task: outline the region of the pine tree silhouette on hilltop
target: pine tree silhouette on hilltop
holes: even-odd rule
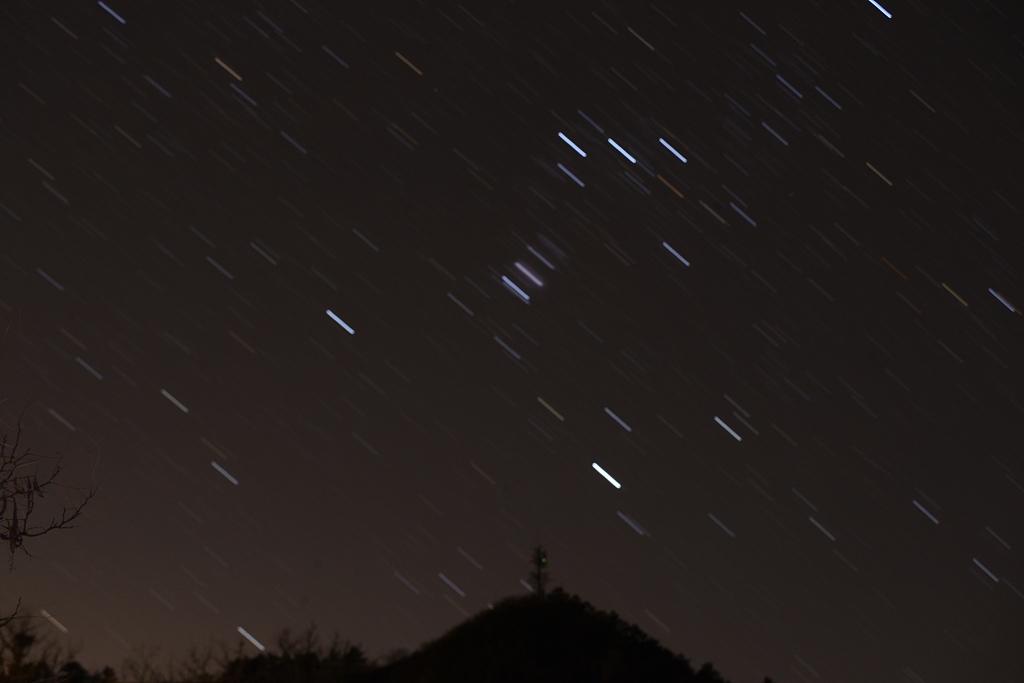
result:
[[[709,662],[695,672],[685,657],[672,653],[636,626],[625,622],[613,612],[607,613],[558,587],[548,592],[548,558],[543,546],[537,545],[532,554],[530,580],[532,595],[508,598],[461,624],[409,656],[388,666],[366,674],[366,681],[376,683],[444,683],[457,681],[468,683],[592,683],[662,682],[727,683]]]
[[[120,680],[142,683],[728,683],[708,662],[696,671],[685,656],[674,654],[640,629],[620,618],[615,612],[604,612],[559,587],[549,590],[548,555],[539,544],[532,550],[529,595],[506,598],[409,654],[401,653],[373,663],[359,646],[336,638],[326,649],[320,645],[314,627],[294,637],[286,629],[277,640],[277,651],[244,656],[244,643],[233,653],[217,659],[211,649],[192,652],[162,674],[152,660],[126,661]],[[34,654],[40,644],[33,623],[23,622],[0,628],[0,683],[117,683],[112,669],[89,673],[74,659],[59,663],[49,648]]]

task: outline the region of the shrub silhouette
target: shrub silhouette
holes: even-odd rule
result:
[[[686,657],[671,652],[635,625],[627,623],[614,612],[604,612],[559,587],[546,592],[546,555],[538,545],[534,554],[534,594],[507,598],[412,652],[398,651],[372,662],[360,647],[335,636],[327,648],[320,646],[315,625],[294,637],[286,628],[277,639],[277,652],[263,652],[254,656],[243,655],[245,645],[241,640],[233,651],[224,643],[220,657],[215,657],[212,647],[193,649],[181,660],[170,662],[162,674],[155,663],[156,651],[142,648],[124,660],[122,680],[134,683],[684,683],[727,683],[710,662],[695,671]],[[21,620],[0,625],[0,683],[116,683],[118,679],[110,667],[92,673],[36,630],[38,621]]]
[[[367,671],[373,666],[360,647],[348,642],[342,642],[336,635],[326,651],[319,645],[315,627],[311,627],[294,639],[286,628],[278,638],[278,649],[281,654],[265,653],[252,657],[239,657],[227,662],[221,675],[213,680],[217,683],[330,683],[353,680],[353,676]]]
[[[113,669],[106,667],[101,673],[90,673],[72,658],[72,653],[59,645],[48,632],[40,633],[40,622],[26,617],[5,622],[0,629],[0,683],[33,683],[46,681],[56,683],[114,683],[116,679]]]
[[[335,638],[327,649],[319,646],[314,627],[294,638],[286,629],[278,639],[277,653],[224,657],[209,671],[209,653],[171,667],[162,675],[150,660],[127,669],[123,681],[157,683],[641,683],[727,683],[709,662],[695,671],[686,658],[669,651],[635,625],[629,624],[613,612],[605,612],[558,587],[544,595],[507,598],[410,654],[396,653],[379,662],[370,661],[359,646]],[[114,683],[118,680],[110,666],[99,672],[89,672],[70,656],[60,657],[36,637],[35,628],[27,622],[9,624],[0,640],[0,683]]]

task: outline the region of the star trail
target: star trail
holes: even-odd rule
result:
[[[738,3],[508,1],[341,3],[312,0],[182,2],[11,0],[0,8],[0,316],[21,326],[0,364],[0,420],[23,423],[35,451],[72,457],[68,476],[100,490],[73,529],[39,539],[0,584],[0,611],[22,601],[60,643],[76,644],[89,667],[118,662],[139,644],[173,654],[217,638],[263,652],[281,628],[317,625],[363,644],[372,655],[418,646],[508,595],[526,594],[530,547],[543,542],[553,582],[634,623],[696,662],[710,661],[732,681],[1018,681],[1024,660],[1024,374],[1024,294],[1018,274],[1024,255],[1024,17],[1016,4],[857,0]]]

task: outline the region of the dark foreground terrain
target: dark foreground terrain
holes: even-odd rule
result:
[[[521,681],[551,682],[572,681],[723,681],[709,663],[695,672],[687,659],[666,649],[636,626],[626,623],[613,613],[600,612],[576,596],[557,591],[543,599],[531,597],[510,599],[466,622],[409,656],[366,675],[365,680],[385,682],[498,681],[506,682]]]
[[[684,656],[672,653],[637,627],[558,588],[548,595],[508,598],[410,654],[398,653],[377,662],[370,661],[358,646],[337,641],[326,648],[319,645],[313,630],[297,638],[283,632],[275,652],[249,656],[241,649],[215,656],[212,650],[191,653],[184,661],[174,662],[160,670],[150,657],[141,654],[124,662],[119,676],[109,667],[101,672],[89,672],[71,658],[63,661],[25,626],[8,632],[0,649],[0,683],[55,681],[67,683],[91,683],[122,681],[165,683],[299,683],[341,682],[362,683],[496,683],[679,682],[726,683],[709,662],[696,671]]]

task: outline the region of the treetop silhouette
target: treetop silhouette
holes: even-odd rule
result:
[[[547,555],[542,546],[539,544],[534,548],[531,560],[533,568],[530,574],[530,583],[536,593],[540,597],[544,597],[548,582],[547,565]]]
[[[191,651],[185,659],[160,671],[149,653],[126,662],[121,680],[147,683],[727,683],[710,662],[696,670],[685,656],[673,653],[634,624],[627,623],[614,612],[605,612],[558,586],[548,591],[547,555],[539,544],[533,551],[531,577],[535,593],[503,599],[411,653],[397,652],[372,662],[360,646],[336,638],[325,648],[320,646],[314,627],[294,637],[286,629],[277,641],[277,651],[248,655],[243,643],[231,652],[225,644],[220,657],[214,657],[213,648]],[[0,683],[44,683],[117,683],[111,668],[91,674],[71,658],[61,664],[48,654],[38,662],[27,654],[34,640],[21,635],[19,641],[5,640],[0,632]],[[13,642],[19,651],[4,650],[3,642]]]

